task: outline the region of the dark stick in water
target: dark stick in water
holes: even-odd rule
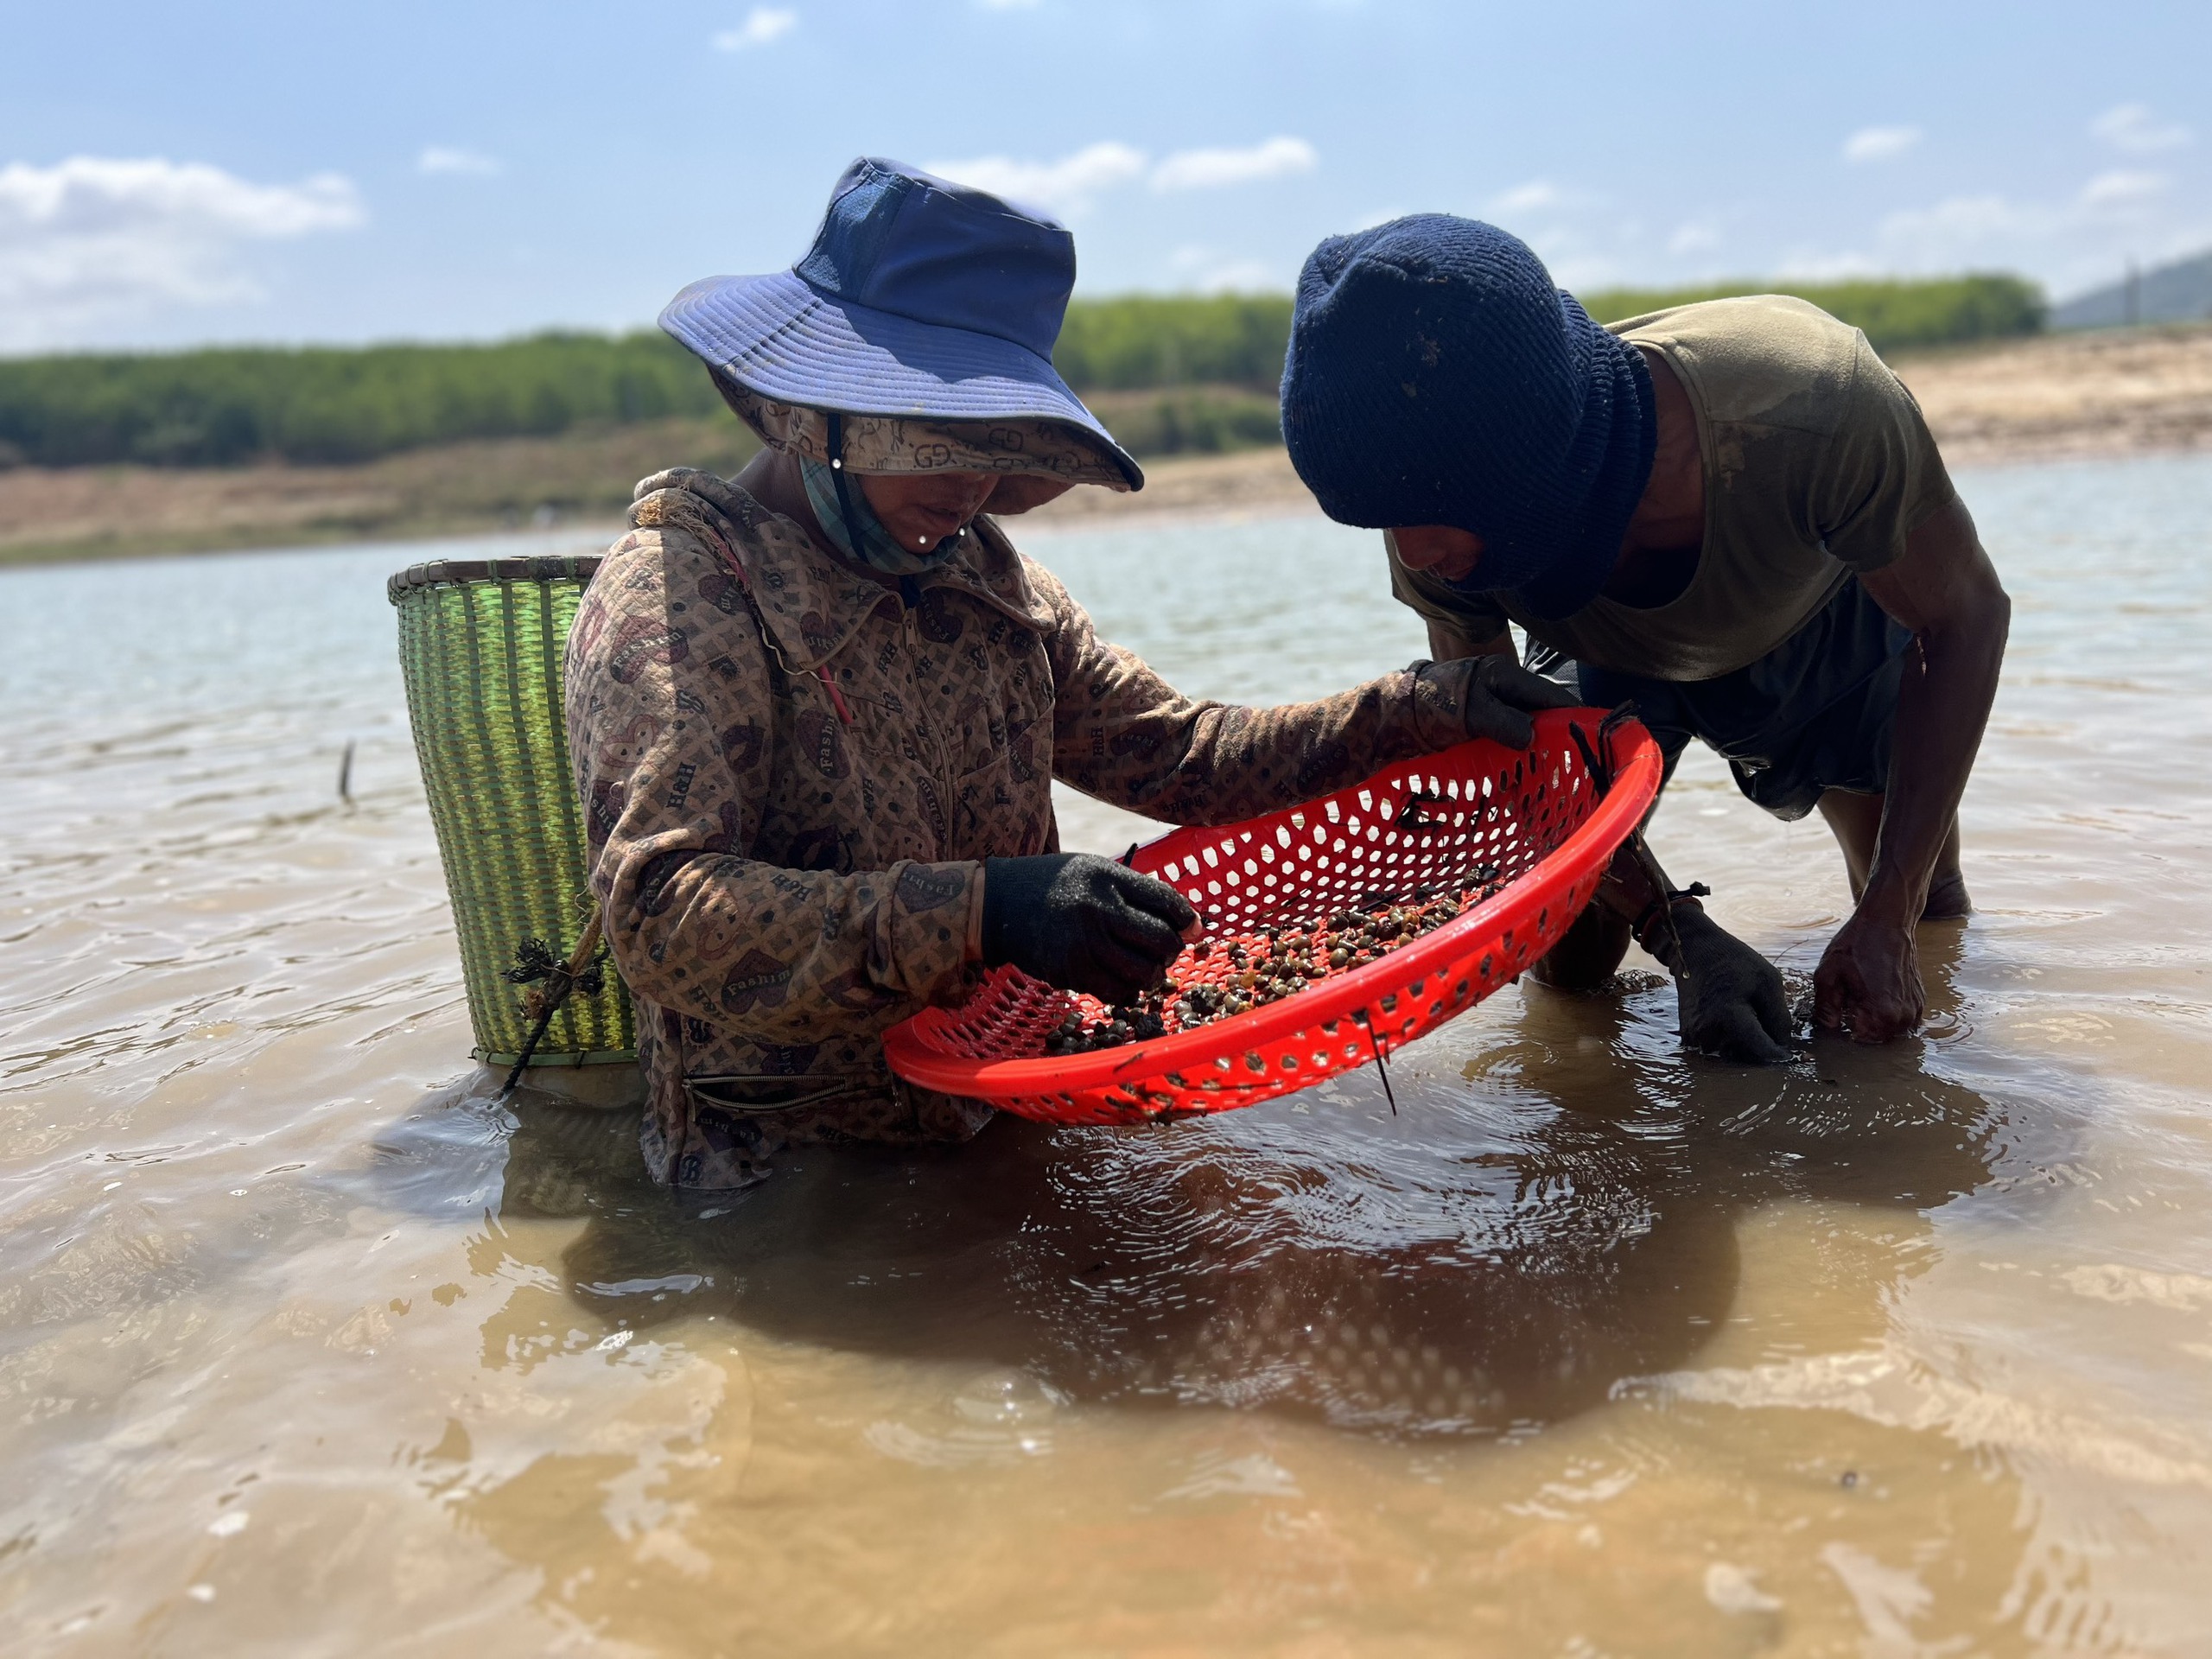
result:
[[[502,1103],[514,1092],[524,1071],[549,1029],[552,1019],[574,989],[582,987],[589,996],[600,988],[600,964],[593,959],[601,936],[601,917],[596,906],[574,951],[565,963],[555,963],[543,941],[527,940],[517,950],[518,967],[506,975],[512,982],[522,984],[544,980],[544,988],[530,992],[527,1006],[534,1024],[497,1099]]]
[[[1352,1017],[1367,1033],[1391,1114],[1395,1117],[1398,1114],[1387,1064],[1387,1052],[1373,1028],[1369,1013],[1364,1007],[1354,1012]]]

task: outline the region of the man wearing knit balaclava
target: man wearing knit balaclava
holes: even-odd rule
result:
[[[1912,1031],[1926,1014],[1914,942],[1918,923],[1967,915],[1956,815],[1996,689],[2010,606],[1915,403],[1859,333],[1801,300],[1770,295],[1691,304],[1599,328],[1519,239],[1481,221],[1422,214],[1323,243],[1301,272],[1282,394],[1284,434],[1296,469],[1333,519],[1383,531],[1395,595],[1425,618],[1438,658],[1515,651],[1510,623],[1526,633],[1530,665],[1575,686],[1586,703],[1633,706],[1674,765],[1694,737],[1726,758],[1742,793],[1781,819],[1820,811],[1840,842],[1855,904],[1818,964],[1815,1022],[1873,1043]],[[1546,983],[1585,989],[1607,982],[1634,937],[1676,974],[1686,1042],[1740,1060],[1781,1060],[1794,1031],[1777,973],[1629,849],[1617,859],[1590,910],[1535,972]]]

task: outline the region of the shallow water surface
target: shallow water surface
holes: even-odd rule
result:
[[[0,588],[0,1621],[9,1653],[787,1653],[2192,1654],[2212,1626],[2212,1156],[2206,634],[2212,458],[1973,473],[1961,481],[2017,601],[2008,676],[1965,814],[1974,921],[1922,931],[1933,1017],[1923,1037],[1878,1052],[1823,1040],[1789,1070],[1743,1071],[1682,1057],[1651,964],[1603,999],[1513,988],[1394,1059],[1395,1115],[1371,1070],[1262,1108],[1159,1130],[1052,1130],[1002,1119],[969,1148],[920,1158],[811,1152],[743,1198],[672,1198],[641,1180],[631,1116],[527,1096],[509,1111],[472,1066],[449,922],[405,726],[381,580],[421,546],[14,571]],[[1258,701],[1317,695],[1419,654],[1418,626],[1389,601],[1372,538],[1306,521],[1038,535],[1029,542],[1117,638],[1195,693]],[[1694,756],[1662,808],[1654,838],[1676,878],[1711,881],[1719,916],[1806,980],[1846,899],[1825,830],[1767,821]],[[1070,843],[1119,850],[1135,821],[1068,797]],[[334,785],[350,741],[353,804]]]

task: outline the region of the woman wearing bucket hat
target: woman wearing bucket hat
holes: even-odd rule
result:
[[[1321,244],[1301,272],[1283,389],[1283,425],[1293,463],[1333,518],[1384,531],[1395,594],[1425,617],[1439,658],[1513,653],[1509,622],[1521,625],[1541,667],[1595,703],[1632,703],[1674,764],[1693,735],[1726,756],[1745,795],[1785,820],[1820,810],[1840,842],[1856,908],[1826,950],[1814,983],[1816,1022],[1874,1042],[1911,1030],[1925,1012],[1913,940],[1918,921],[1967,914],[1955,816],[1995,691],[2010,606],[1914,402],[1859,334],[1802,301],[1773,295],[1700,302],[1599,328],[1518,238],[1480,221],[1424,214]],[[1553,984],[1590,987],[1610,978],[1633,934],[1676,972],[1686,1041],[1744,1059],[1780,1059],[1791,1029],[1777,976],[1630,849],[1586,917],[1537,973]]]
[[[986,967],[1008,962],[1058,985],[1122,999],[1158,977],[1196,918],[1173,889],[1102,858],[1059,853],[1049,785],[1055,776],[1111,804],[1185,823],[1229,822],[1343,786],[1393,760],[1484,734],[1526,746],[1529,709],[1567,704],[1571,695],[1504,660],[1421,665],[1313,703],[1255,710],[1185,699],[1130,654],[1096,639],[1086,616],[1047,570],[1017,554],[996,521],[1082,483],[1134,490],[1142,474],[1051,368],[1050,356],[1074,276],[1072,238],[1050,219],[887,161],[861,160],[841,178],[811,251],[789,272],[696,283],[667,307],[662,326],[705,362],[726,398],[768,446],[734,480],[682,469],[648,479],[582,603],[568,645],[568,725],[607,940],[636,1001],[648,1097],[643,1145],[658,1179],[721,1188],[759,1179],[778,1147],[811,1139],[964,1140],[988,1119],[988,1107],[912,1090],[888,1074],[878,1033],[927,1002],[958,1000]]]

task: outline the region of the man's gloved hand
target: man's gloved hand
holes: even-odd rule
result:
[[[1738,1064],[1783,1064],[1792,1058],[1793,1027],[1780,974],[1763,956],[1719,927],[1700,907],[1683,905],[1674,908],[1675,931],[1680,937],[1683,962],[1674,964],[1678,990],[1681,1034],[1686,1046]]]
[[[1008,963],[1052,985],[1122,1004],[1158,982],[1197,925],[1198,914],[1179,893],[1166,883],[1094,854],[1058,854],[986,860],[982,926],[983,961],[992,967]]]
[[[1421,737],[1434,748],[1446,747],[1470,738],[1489,738],[1516,748],[1528,748],[1534,736],[1529,712],[1580,706],[1581,699],[1572,690],[1531,672],[1507,654],[1494,653],[1446,662],[1418,661],[1408,668],[1417,677],[1416,696]]]

